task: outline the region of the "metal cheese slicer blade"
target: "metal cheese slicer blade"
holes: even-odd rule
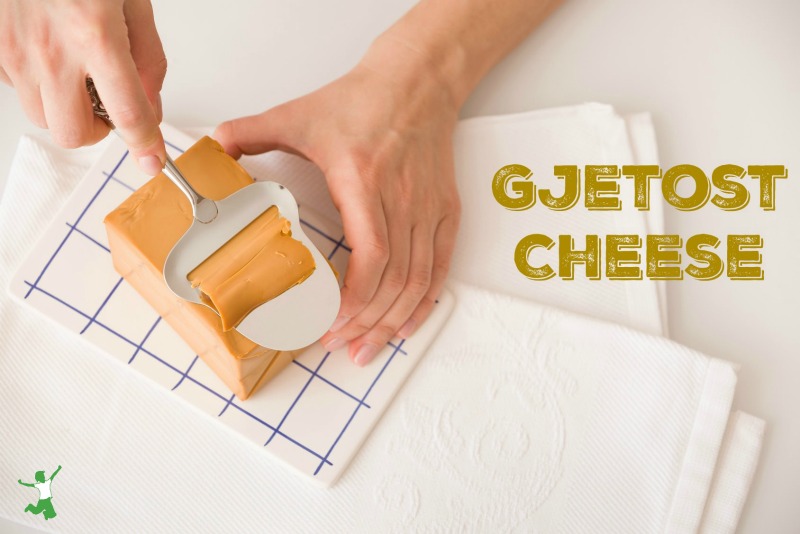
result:
[[[189,229],[174,246],[168,256],[163,270],[165,283],[175,294],[183,299],[215,309],[201,299],[199,289],[192,287],[187,275],[270,207],[275,206],[283,217],[291,223],[292,237],[301,242],[311,253],[317,267],[308,278],[251,311],[234,329],[260,346],[283,351],[300,349],[317,341],[331,326],[339,310],[340,294],[338,282],[326,259],[304,232],[300,223],[298,207],[293,195],[283,186],[274,182],[254,182],[222,200],[213,201],[198,194],[182,174],[168,154],[163,173],[189,198],[194,219]],[[95,114],[105,120],[113,130],[114,125],[104,107],[90,78],[86,80]]]

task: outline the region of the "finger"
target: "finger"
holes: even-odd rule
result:
[[[87,144],[89,145],[94,144],[106,138],[111,131],[111,129],[107,123],[103,120],[93,114],[93,133],[89,140]]]
[[[25,114],[32,123],[41,128],[45,129],[48,127],[44,111],[41,94],[39,86],[24,80],[11,78],[12,85],[16,88],[18,98]]]
[[[124,13],[130,45],[130,53],[136,66],[145,93],[156,114],[156,118],[159,123],[163,120],[160,99],[160,93],[167,70],[167,61],[159,34],[156,28],[152,6],[149,0],[127,0],[124,5]]]
[[[65,148],[75,148],[95,143],[106,136],[109,129],[100,119],[94,116],[89,95],[86,90],[86,84],[84,76],[76,76],[71,80],[50,79],[43,82],[41,91],[43,108],[47,124],[53,139],[57,144]]]
[[[393,304],[404,289],[408,277],[411,247],[411,229],[396,218],[389,228],[389,259],[383,272],[377,289],[367,305],[344,326],[324,336],[322,342],[327,350],[336,350],[344,346],[346,342],[360,336],[372,328]],[[373,349],[377,352],[378,345],[364,349]],[[364,358],[372,359],[365,355]]]
[[[223,147],[228,154],[237,159],[243,155],[259,154],[278,149],[302,156],[303,146],[296,146],[294,141],[297,136],[292,136],[291,132],[296,126],[297,120],[293,119],[284,106],[279,106],[257,115],[248,116],[224,122],[217,127],[213,136]]]
[[[0,82],[1,82],[12,87],[13,87],[13,83],[12,83],[10,78],[2,67],[0,67]]]
[[[166,157],[164,141],[158,125],[155,112],[145,93],[129,50],[129,44],[126,36],[114,34],[108,36],[106,46],[99,48],[99,52],[91,57],[89,64],[95,85],[109,115],[128,146],[131,153],[143,171],[151,175],[158,174],[163,167]]]
[[[430,314],[442,290],[448,274],[456,241],[459,219],[457,215],[450,215],[441,221],[436,231],[430,286],[426,294],[420,301],[408,320],[397,332],[398,337],[407,338],[413,334],[425,321]]]
[[[423,298],[428,292],[430,287],[434,254],[434,229],[418,225],[412,232],[412,240],[411,259],[408,278],[402,292],[389,309],[369,331],[351,342],[350,347],[350,352],[356,364],[362,366],[370,362],[383,346],[393,338],[401,327],[409,322],[412,312],[416,309]]]
[[[329,178],[332,199],[342,218],[345,236],[352,249],[342,290],[342,300],[337,318],[329,331],[335,332],[345,326],[348,321],[360,313],[369,303],[375,294],[389,259],[389,245],[386,219],[380,199],[379,192],[367,188],[354,171],[346,171],[340,176],[336,174],[342,171],[332,171]]]

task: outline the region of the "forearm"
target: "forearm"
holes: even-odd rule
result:
[[[460,108],[479,81],[490,69],[524,39],[527,34],[543,21],[562,0],[505,0],[494,2],[483,0],[423,0],[375,40],[361,63],[396,80],[411,80],[424,86],[434,82],[448,93],[455,108]]]

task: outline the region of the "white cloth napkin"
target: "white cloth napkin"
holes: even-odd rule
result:
[[[660,338],[453,281],[457,304],[454,315],[338,484],[329,490],[313,486],[255,448],[84,343],[51,326],[31,310],[0,296],[0,375],[0,449],[0,516],[41,527],[42,519],[21,512],[36,497],[12,481],[64,465],[53,485],[53,504],[59,516],[45,526],[65,532],[216,531],[471,531],[656,532],[733,532],[757,462],[764,422],[744,414],[727,423],[735,382],[733,367]],[[0,208],[0,283],[2,287],[80,176],[95,151],[65,153],[23,137]],[[635,324],[635,304],[626,291],[609,288],[602,303],[592,294],[568,289],[570,306],[586,314],[601,303],[624,323]],[[453,271],[471,281],[461,248]],[[473,227],[469,211],[465,210],[465,229]],[[572,233],[589,233],[591,227],[574,227]],[[532,113],[525,121],[535,123],[542,117]],[[459,171],[462,196],[467,177]],[[581,110],[562,110],[567,119]],[[720,454],[726,423],[730,428]],[[652,297],[646,306],[659,308]],[[290,184],[297,197],[306,197]]]
[[[563,191],[563,183],[553,177],[554,165],[578,165],[583,178],[584,164],[621,165],[658,162],[648,114],[634,115],[627,122],[608,105],[587,104],[578,106],[496,117],[482,117],[463,121],[458,128],[455,143],[455,158],[464,214],[470,214],[464,218],[453,265],[453,277],[490,289],[610,320],[654,334],[664,334],[656,282],[647,279],[630,283],[610,280],[604,276],[601,280],[588,280],[581,266],[577,268],[575,279],[567,282],[556,277],[547,281],[531,281],[519,273],[512,258],[516,245],[523,236],[532,233],[545,234],[557,241],[560,234],[572,234],[577,249],[585,249],[585,234],[598,234],[604,243],[606,234],[629,234],[644,235],[664,224],[658,197],[654,195],[655,211],[643,212],[633,207],[632,179],[619,178],[622,209],[618,211],[588,211],[581,196],[574,208],[564,211],[551,211],[539,203],[524,211],[511,211],[499,206],[491,192],[491,180],[496,171],[506,164],[523,164],[532,170],[537,189],[552,187],[556,196]],[[557,247],[546,253],[537,251],[538,256],[557,264]]]

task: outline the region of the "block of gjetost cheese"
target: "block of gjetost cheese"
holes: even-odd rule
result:
[[[299,351],[283,352],[260,346],[230,328],[224,328],[220,316],[208,307],[179,299],[167,286],[163,278],[163,267],[169,252],[191,225],[192,215],[190,203],[183,193],[163,174],[153,178],[105,217],[105,223],[114,267],[191,347],[239,398],[246,399],[283,369]],[[211,138],[204,137],[177,159],[176,164],[200,195],[218,201],[254,181],[248,173]],[[263,291],[270,299],[292,285],[292,279],[299,283],[309,268],[313,271],[313,259],[307,249],[291,237],[290,232],[281,243],[280,253],[285,255],[288,246],[291,257],[302,262],[299,266],[284,262],[283,268],[289,272],[280,279],[288,287]],[[238,305],[236,291],[216,286],[213,280],[206,280],[207,293],[221,293],[226,307],[237,311],[254,307],[253,301]],[[272,220],[279,233],[285,227],[276,209],[259,217]],[[226,245],[231,245],[248,237],[243,231]],[[250,238],[271,237],[265,234],[254,233]],[[275,261],[266,261],[266,268],[275,268]],[[260,279],[273,280],[266,272]],[[253,271],[248,274],[258,279],[258,272]]]

